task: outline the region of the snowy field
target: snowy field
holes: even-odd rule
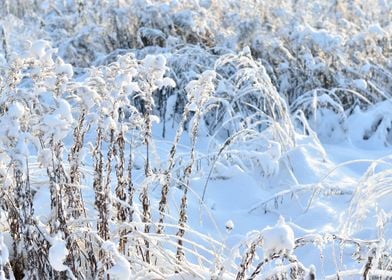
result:
[[[0,0],[0,279],[209,279],[213,280],[228,279],[392,279],[392,2],[387,0],[290,0],[284,1],[238,0],[101,0]]]

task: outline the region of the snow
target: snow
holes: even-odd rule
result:
[[[79,88],[78,89],[80,98],[82,99],[83,103],[87,109],[90,109],[96,105],[99,104],[102,99],[100,95],[94,90],[87,87],[81,87]]]
[[[154,123],[155,123],[159,124],[160,122],[160,118],[158,116],[152,115],[150,118],[151,122]]]
[[[11,117],[9,118],[19,119],[24,116],[25,110],[25,109],[23,105],[19,102],[14,102],[16,103],[11,104],[8,109],[8,115]]]
[[[58,65],[56,65],[55,73],[56,71],[56,73],[61,75],[62,74],[66,75],[68,78],[72,78],[73,74],[74,74],[72,65],[68,64],[66,64],[63,62]]]
[[[161,70],[165,68],[166,62],[166,58],[162,55],[147,55],[143,60],[142,62],[144,67],[149,70]]]
[[[0,233],[0,269],[3,265],[4,267],[9,261],[9,252],[7,247],[4,241],[4,238],[3,233]]]
[[[39,151],[38,157],[37,159],[41,166],[46,168],[52,165],[53,160],[52,155],[52,150],[48,148],[44,148]]]
[[[391,129],[392,111],[392,103],[390,100],[386,100],[370,107],[364,111],[357,107],[355,109],[355,113],[350,116],[347,120],[348,126],[348,134],[352,142],[359,147],[366,149],[379,149],[383,147],[387,147],[392,141]]]
[[[116,279],[120,280],[121,279],[128,280],[132,279],[132,275],[129,262],[128,261],[125,257],[120,254],[116,248],[116,246],[113,242],[109,241],[105,241],[102,245],[102,249],[103,249],[111,253],[113,257],[114,262],[112,267],[108,271],[111,279]]]
[[[306,277],[305,275],[305,280],[313,280],[317,279],[316,276],[316,269],[314,265],[311,265],[309,268],[309,272],[308,270]]]
[[[68,253],[68,251],[66,247],[66,242],[62,239],[58,237],[54,237],[51,241],[51,246],[49,249],[49,259],[50,263],[54,270],[59,271],[64,271],[68,269],[68,268],[64,263],[67,257]]]
[[[24,136],[25,135],[20,135],[15,147],[15,152],[16,154],[21,155],[25,157],[28,157],[30,152],[26,144],[26,140]],[[24,161],[23,159],[22,163]]]
[[[225,225],[226,230],[229,232],[233,230],[234,228],[234,224],[232,220],[228,220]]]
[[[72,111],[71,108],[70,104],[64,99],[60,99],[56,101],[59,103],[58,108],[56,111],[56,113],[62,116],[65,120],[69,122],[73,122],[73,117],[71,111]]]
[[[367,84],[365,80],[361,79],[357,79],[353,81],[354,86],[359,89],[364,90],[368,89],[367,88]]]
[[[283,216],[280,216],[275,226],[271,227],[267,227],[261,231],[261,235],[263,239],[263,248],[265,252],[266,257],[271,256],[275,254],[292,254],[295,244],[294,233],[290,226],[286,224]]]
[[[69,123],[64,119],[62,117],[60,114],[54,114],[50,115],[47,115],[43,118],[42,123],[45,127],[45,132],[49,135],[53,135],[55,139],[61,139],[65,138],[68,134]]]
[[[369,25],[368,31],[376,36],[376,37],[381,38],[385,36],[385,32],[382,27],[378,24],[374,24],[370,26]]]
[[[35,56],[40,59],[44,57],[47,53],[47,51],[50,46],[50,42],[49,42],[45,40],[36,40],[38,41],[34,41],[31,45],[31,47],[30,49],[31,55]]]
[[[157,81],[157,86],[160,88],[165,87],[174,88],[176,85],[174,80],[166,77],[161,80]]]

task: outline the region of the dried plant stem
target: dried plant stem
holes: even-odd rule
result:
[[[150,208],[150,204],[148,192],[148,183],[142,188],[142,192],[140,197],[142,205],[143,210],[142,221],[145,225],[144,227],[144,231],[147,235],[150,231],[151,213]],[[150,264],[150,246],[149,241],[146,239],[144,240],[146,249],[145,256],[145,261]]]
[[[129,214],[129,208],[124,206],[127,198],[126,187],[127,184],[126,179],[124,176],[125,164],[125,141],[124,136],[121,130],[116,139],[115,148],[116,163],[115,170],[116,168],[117,185],[115,191],[117,198],[122,201],[116,204],[117,212],[117,220],[121,223],[127,221],[127,217]],[[126,251],[126,246],[127,240],[126,236],[128,231],[120,228],[120,234],[119,249],[124,255]]]
[[[98,217],[97,226],[98,234],[103,240],[107,240],[109,237],[109,230],[107,214],[106,210],[107,206],[106,195],[103,189],[103,155],[101,150],[102,148],[102,137],[103,137],[101,128],[98,128],[97,137],[94,154],[94,158],[95,162],[94,167],[94,179],[93,186],[95,193],[95,205],[98,211]]]
[[[109,147],[107,152],[106,171],[106,175],[105,180],[102,191],[104,196],[103,207],[103,211],[105,211],[105,227],[107,227],[105,230],[104,236],[104,240],[106,240],[110,239],[109,221],[110,219],[110,211],[109,207],[110,207],[111,180],[112,164],[114,153],[114,145],[115,147],[114,138],[114,129],[110,129],[110,138]]]
[[[145,173],[145,180],[153,175],[152,174],[150,163],[150,148],[152,132],[152,123],[151,119],[152,111],[152,91],[151,93],[152,86],[148,83],[148,84],[145,96],[143,100],[143,108],[144,112],[143,114],[144,122],[143,141],[146,147]],[[140,195],[140,199],[142,206],[143,211],[142,216],[142,221],[145,225],[144,227],[144,231],[147,235],[150,231],[151,213],[149,195],[149,182],[143,185]],[[144,241],[146,249],[145,254],[145,261],[149,264],[151,259],[150,254],[150,243],[146,238]]]
[[[47,172],[49,179],[49,185],[51,197],[51,208],[52,212],[51,223],[51,233],[56,234],[60,231],[65,234],[66,239],[69,235],[67,229],[65,211],[63,203],[62,195],[62,191],[66,180],[63,175],[63,171],[61,161],[61,144],[55,142],[52,137],[51,144],[52,142],[52,168],[47,168]]]
[[[247,269],[249,268],[252,262],[256,252],[256,248],[260,241],[260,239],[256,239],[256,240],[252,242],[249,248],[245,254],[240,265],[240,267],[236,277],[236,280],[241,280],[245,279]]]
[[[71,148],[70,153],[68,156],[68,160],[70,164],[69,179],[70,183],[66,185],[65,193],[67,204],[67,209],[70,209],[70,215],[75,219],[79,219],[82,214],[86,219],[87,217],[86,208],[80,187],[81,179],[80,162],[81,152],[84,142],[84,138],[90,126],[84,127],[86,114],[86,110],[83,110],[79,118],[77,125],[74,130],[73,137],[73,144]],[[84,243],[87,253],[86,272],[89,271],[92,278],[96,273],[97,264],[94,252],[92,239],[90,235],[86,235]],[[69,241],[75,249],[81,250],[76,240],[70,238]],[[82,273],[73,269],[73,273],[76,275]],[[84,225],[91,229],[90,223],[86,222]],[[81,265],[81,261],[79,256],[79,265]]]
[[[159,204],[159,208],[160,216],[159,220],[157,233],[159,234],[163,233],[164,229],[164,219],[168,200],[167,195],[168,197],[169,188],[170,184],[171,176],[175,163],[175,158],[177,147],[184,130],[184,125],[188,117],[189,111],[188,105],[186,106],[182,116],[182,118],[177,130],[173,144],[170,151],[169,160],[168,166],[164,173],[165,177],[161,192],[161,198]]]
[[[0,31],[0,36],[2,39],[2,47],[4,52],[4,56],[7,61],[8,59],[8,46],[6,36],[6,34],[3,26],[2,25],[0,29],[1,33]]]
[[[190,177],[192,173],[192,169],[195,161],[195,153],[197,136],[199,125],[202,115],[201,110],[197,110],[194,118],[195,122],[192,128],[192,144],[190,158],[188,165],[185,167],[183,177],[184,186],[183,195],[181,199],[179,218],[178,223],[179,229],[176,235],[178,236],[177,245],[176,257],[178,262],[181,262],[184,258],[183,243],[183,239],[185,232],[185,226],[187,222],[187,195],[190,182]],[[201,101],[197,106],[202,106]]]
[[[110,139],[109,148],[107,153],[106,172],[106,179],[104,182],[104,163],[102,151],[102,147],[103,135],[102,128],[99,127],[97,131],[97,137],[94,155],[95,163],[94,182],[93,184],[96,196],[95,201],[95,205],[98,211],[98,215],[97,228],[99,237],[105,241],[110,239],[109,221],[110,201],[110,184],[111,162],[113,154],[114,136],[114,131],[110,130]],[[100,249],[99,254],[99,258],[101,265],[98,269],[98,277],[103,278],[111,265],[111,257],[109,253],[103,249]]]
[[[127,217],[128,222],[132,222],[133,220],[134,211],[133,204],[133,198],[136,191],[134,185],[133,186],[132,170],[133,166],[132,147],[132,142],[130,145],[129,158],[128,163],[127,178],[126,182],[127,186],[127,203],[129,206],[129,213]]]
[[[83,147],[84,137],[88,129],[84,129],[84,123],[86,114],[84,110],[80,117],[77,125],[74,130],[73,139],[73,145],[67,160],[70,162],[70,184],[66,188],[65,195],[68,201],[67,206],[68,209],[71,209],[71,216],[76,219],[80,217],[82,213],[86,214],[85,211],[85,207],[82,198],[82,194],[80,189],[78,186],[80,183],[81,178],[80,167],[80,153]]]

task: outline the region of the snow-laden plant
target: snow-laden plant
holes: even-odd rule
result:
[[[279,94],[273,85],[262,64],[252,58],[249,48],[244,48],[244,50],[238,54],[229,54],[221,56],[217,61],[215,67],[217,72],[222,78],[220,91],[216,92],[220,94],[228,101],[222,109],[229,113],[232,111],[234,122],[239,121],[235,118],[237,114],[241,115],[243,125],[233,126],[239,128],[246,128],[247,124],[259,123],[255,128],[260,131],[276,124],[282,126],[286,126],[287,135],[280,135],[282,144],[288,148],[293,145],[293,128],[289,126],[291,125],[289,113],[283,98]],[[234,132],[229,131],[229,136]],[[227,121],[222,124],[230,123]],[[225,108],[228,104],[229,108]],[[246,120],[251,123],[243,121]]]
[[[245,251],[236,276],[236,280],[247,279],[256,279],[268,263],[275,259],[280,259],[281,263],[271,270],[266,272],[263,276],[270,279],[278,278],[287,279],[303,279],[307,270],[301,262],[299,262],[294,254],[295,242],[293,230],[285,222],[284,218],[280,217],[276,225],[272,227],[267,227],[259,232],[255,231],[249,233],[245,245],[244,243]],[[253,270],[252,263],[257,259],[262,259]],[[288,264],[283,264],[284,259],[287,259]],[[248,277],[247,274],[249,270],[252,271]],[[261,258],[256,256],[261,253],[262,254]],[[260,252],[260,248],[263,250]]]
[[[261,63],[255,60],[250,56],[249,49],[245,48],[242,53],[224,55],[217,60],[215,68],[220,75],[216,92],[208,102],[211,109],[204,118],[214,138],[219,142],[221,137],[225,139],[224,143],[218,146],[218,153],[213,160],[213,164],[205,184],[203,198],[205,194],[207,185],[213,171],[219,176],[224,176],[224,169],[229,166],[236,165],[243,170],[257,171],[262,177],[271,177],[279,171],[279,163],[282,153],[288,151],[295,145],[294,132],[287,106],[283,99],[276,90]],[[249,153],[242,151],[245,145],[250,152]],[[223,167],[219,172],[219,165]],[[215,148],[215,144],[211,146]]]
[[[198,80],[191,81],[186,88],[188,101],[187,110],[194,111],[194,116],[191,121],[190,133],[192,141],[189,161],[185,166],[181,180],[183,183],[183,195],[181,199],[179,218],[178,223],[179,229],[176,235],[179,237],[176,255],[178,261],[182,261],[184,257],[183,247],[183,243],[182,239],[185,233],[184,227],[188,220],[187,213],[187,198],[190,181],[190,177],[192,173],[196,155],[196,143],[199,130],[199,126],[205,107],[205,103],[208,101],[214,90],[214,85],[213,81],[216,77],[216,73],[210,70],[202,73]]]
[[[302,95],[293,102],[292,107],[293,111],[301,110],[305,116],[307,116],[310,127],[317,133],[320,139],[325,140],[335,139],[340,140],[347,137],[347,115],[339,99],[335,93],[327,91],[315,89]]]
[[[342,234],[346,236],[351,236],[355,230],[360,228],[363,221],[372,217],[372,215],[378,215],[380,219],[374,219],[372,225],[380,227],[379,237],[383,239],[383,231],[389,220],[384,210],[387,202],[385,200],[390,193],[390,185],[392,177],[390,156],[385,158],[382,158],[373,162],[359,180],[356,187],[347,213],[347,217],[343,223],[341,230]]]
[[[23,275],[27,277],[41,277],[49,273],[53,273],[48,262],[45,258],[48,243],[45,234],[45,230],[41,231],[33,217],[33,191],[30,184],[30,169],[29,158],[31,149],[40,156],[44,153],[51,159],[45,162],[50,181],[51,203],[52,216],[51,221],[51,231],[56,233],[59,229],[66,235],[66,225],[63,201],[60,197],[65,188],[58,189],[64,182],[62,165],[61,142],[68,133],[73,121],[69,104],[66,98],[68,94],[63,91],[73,74],[72,67],[66,64],[60,59],[54,60],[55,50],[51,48],[48,41],[39,40],[32,43],[28,42],[25,54],[19,58],[10,58],[6,67],[6,73],[1,104],[3,111],[1,117],[4,131],[1,143],[2,149],[8,154],[9,166],[5,177],[13,178],[8,187],[15,194],[6,200],[9,205],[9,216],[12,225],[11,230],[14,243],[15,256],[13,265],[16,277]],[[34,248],[26,254],[19,249],[24,246],[30,246]],[[39,266],[32,268],[33,262],[40,262]],[[19,209],[23,215],[19,216]]]

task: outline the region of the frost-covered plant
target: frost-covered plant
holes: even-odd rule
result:
[[[195,162],[196,150],[196,142],[201,118],[205,109],[205,105],[214,90],[214,85],[213,81],[216,76],[216,72],[209,70],[211,71],[206,71],[201,74],[198,80],[192,81],[186,87],[187,95],[189,104],[185,106],[189,106],[188,111],[195,111],[194,116],[191,122],[190,132],[192,141],[189,163],[185,166],[181,180],[183,183],[183,195],[181,199],[179,218],[178,225],[179,229],[176,235],[179,236],[176,256],[178,261],[182,261],[184,257],[183,247],[183,243],[182,239],[185,233],[184,227],[188,219],[186,211],[187,205],[187,196],[190,183],[190,176],[192,173],[193,166]]]
[[[305,275],[306,269],[296,258],[293,252],[295,245],[294,234],[292,229],[285,222],[283,217],[280,217],[277,223],[274,227],[268,227],[259,232],[250,233],[246,242],[246,251],[243,256],[236,278],[237,280],[246,279],[255,279],[259,275],[266,264],[275,259],[288,260],[289,264],[277,266],[264,274],[269,279],[273,279],[277,278],[286,279],[303,279]],[[246,275],[248,270],[252,267],[252,263],[255,259],[258,253],[258,247],[262,248],[263,255],[260,261],[248,278]]]
[[[73,75],[72,66],[64,64],[59,58],[55,63],[52,57],[55,53],[47,41],[39,40],[29,44],[24,56],[20,58],[10,58],[7,67],[9,75],[5,82],[2,104],[4,109],[1,119],[5,129],[1,143],[2,148],[7,150],[11,167],[5,175],[14,179],[10,186],[15,193],[11,201],[9,214],[13,224],[11,232],[14,240],[16,256],[15,273],[18,277],[22,275],[33,277],[38,277],[52,272],[47,260],[44,260],[48,244],[44,233],[39,230],[37,223],[33,218],[33,191],[30,186],[29,172],[29,149],[35,149],[40,156],[47,149],[47,154],[53,159],[46,162],[46,167],[50,178],[51,204],[52,214],[51,231],[56,233],[59,229],[65,234],[67,230],[64,209],[62,203],[59,185],[64,183],[60,155],[60,143],[67,133],[73,120],[68,102],[64,99],[65,95],[63,91],[68,79]],[[31,246],[30,255],[18,254],[20,246]],[[20,209],[24,214],[21,218],[15,209]],[[32,265],[35,261],[41,264],[33,269]],[[61,89],[59,83],[65,83]]]
[[[269,78],[264,67],[260,63],[252,58],[249,48],[246,48],[238,54],[230,54],[224,55],[217,60],[215,67],[217,71],[222,77],[221,86],[217,92],[225,97],[230,108],[222,108],[227,112],[233,114],[233,122],[237,121],[235,117],[239,114],[243,120],[250,121],[250,125],[257,123],[256,129],[262,130],[270,126],[270,123],[283,126],[288,125],[286,136],[280,135],[283,145],[290,147],[293,145],[293,129],[290,125],[288,108]],[[243,126],[238,125],[234,128],[246,128],[246,121]],[[224,121],[225,124],[230,122]]]
[[[344,222],[341,231],[342,235],[347,236],[351,236],[355,229],[361,228],[361,223],[366,219],[373,219],[372,225],[379,227],[379,238],[384,239],[383,233],[389,221],[388,214],[383,211],[385,210],[378,210],[377,204],[383,205],[391,191],[389,187],[391,182],[392,176],[391,161],[390,157],[386,157],[373,162],[358,181],[356,188],[347,213],[347,218]],[[372,218],[371,214],[376,215],[377,219]]]

